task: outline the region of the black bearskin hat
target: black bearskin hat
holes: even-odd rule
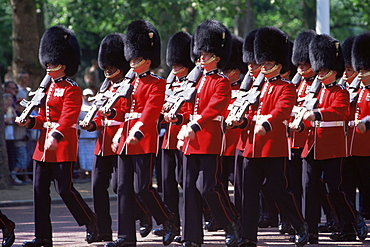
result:
[[[131,22],[128,26],[126,31],[126,35],[124,51],[126,60],[129,61],[136,57],[141,57],[151,60],[151,64],[150,68],[153,69],[157,68],[160,64],[161,58],[161,42],[159,34],[155,27],[149,22],[144,20],[136,20]]]
[[[312,68],[314,72],[318,73],[320,69],[324,68],[336,71],[337,73],[337,79],[343,75],[344,69],[344,61],[342,52],[341,47],[339,41],[330,36],[326,34],[320,34],[313,38],[309,46],[309,53],[310,61]]]
[[[255,62],[254,47],[254,42],[255,36],[258,30],[259,29],[256,29],[248,33],[244,41],[243,46],[243,62],[247,64],[254,62]]]
[[[288,41],[289,50],[288,57],[288,62],[287,66],[283,66],[281,70],[280,74],[283,74],[289,71],[290,71],[290,78],[291,78],[295,75],[297,71],[297,67],[293,64],[291,57],[292,57],[293,49],[293,42],[289,40]]]
[[[365,33],[358,35],[354,40],[352,48],[352,65],[356,71],[358,71],[362,69],[366,70],[370,70],[370,32],[365,32]]]
[[[242,61],[243,51],[243,39],[240,37],[236,35],[232,34],[232,49],[229,61],[228,62],[224,67],[223,70],[235,69],[239,69],[242,74],[245,74],[247,71],[247,65]]]
[[[41,65],[46,68],[47,64],[59,65],[60,64],[66,66],[65,73],[67,76],[71,76],[75,75],[77,71],[80,64],[80,47],[77,39],[74,32],[62,26],[53,26],[46,30],[42,37],[40,42],[39,53],[39,60]]]
[[[356,36],[349,36],[351,37],[347,37],[342,43],[341,46],[343,54],[344,61],[344,65],[346,66],[348,65],[352,66],[352,50],[353,44],[355,37]]]
[[[166,61],[167,65],[171,67],[175,65],[181,65],[188,68],[190,72],[190,70],[196,65],[192,62],[190,55],[190,48],[191,36],[189,33],[185,32],[176,32],[170,39],[167,46],[166,55]]]
[[[232,43],[231,33],[223,24],[218,21],[214,20],[208,20],[198,25],[192,38],[191,47],[192,51],[194,54],[193,58],[199,58],[202,52],[208,52],[212,53],[221,58],[217,66],[221,69],[226,65],[229,59],[231,53]]]
[[[289,63],[289,51],[288,38],[286,34],[278,28],[272,27],[263,27],[258,30],[255,37],[254,44],[255,61],[260,64],[266,61],[274,61],[278,64],[281,64],[283,68],[287,68]]]
[[[317,36],[316,32],[312,30],[306,30],[299,33],[294,41],[293,48],[292,61],[295,66],[299,66],[298,65],[299,62],[306,63],[310,64],[309,53],[309,45],[312,39]]]
[[[119,33],[111,33],[106,36],[102,41],[99,48],[98,58],[98,62],[100,69],[105,70],[109,66],[115,67],[119,69],[125,74],[129,69],[129,64],[126,60],[124,56],[124,35]]]

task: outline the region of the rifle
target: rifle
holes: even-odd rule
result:
[[[134,87],[131,84],[135,76],[135,71],[134,73],[132,69],[127,72],[123,81],[121,82],[119,87],[116,92],[113,93],[107,90],[110,83],[109,79],[105,79],[97,95],[92,97],[94,101],[88,112],[85,116],[83,120],[80,121],[79,126],[85,126],[89,124],[95,116],[97,112],[101,107],[105,107],[107,109],[111,109],[120,97],[124,97],[126,98],[130,96]]]
[[[350,96],[350,104],[353,104],[357,102],[359,95],[357,92],[360,87],[361,82],[358,78],[357,75],[355,78],[349,86],[348,89]]]
[[[314,81],[312,83],[309,94],[306,97],[304,102],[303,103],[302,107],[300,107],[294,106],[292,112],[295,113],[295,117],[290,126],[295,127],[293,128],[298,128],[303,121],[303,117],[306,112],[314,109],[317,108],[319,101],[316,97],[322,85],[320,80],[316,77]]]
[[[25,108],[19,117],[19,119],[21,123],[25,123],[28,118],[34,109],[35,108],[40,106],[45,102],[46,96],[46,92],[51,82],[51,78],[52,77],[47,74],[43,79],[40,84],[38,88],[34,93],[30,93],[31,97],[33,94],[33,98],[29,101],[28,101],[24,99],[19,103]]]
[[[199,80],[203,73],[203,69],[202,69],[201,65],[197,65],[187,76],[186,80],[183,82],[179,90],[168,95],[164,108],[164,111],[169,113],[170,116],[176,116],[178,112],[181,108],[184,103],[187,102],[191,102],[194,100],[197,90],[195,86]]]
[[[231,125],[231,122],[234,120],[239,122],[248,110],[249,106],[255,104],[259,99],[259,97],[261,93],[260,91],[265,81],[265,76],[261,73],[260,72],[253,84],[251,89],[249,91],[240,93],[237,98],[232,105],[232,107],[225,121],[228,125]]]

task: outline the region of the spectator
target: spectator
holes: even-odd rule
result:
[[[7,72],[4,77],[4,80],[5,82],[10,81],[14,81],[12,69],[12,67],[10,66],[7,67]]]
[[[32,88],[28,87],[29,83],[29,73],[24,71],[17,73],[17,78],[16,82],[18,85],[18,92],[16,96],[18,98],[28,99],[28,95]]]
[[[4,93],[8,93],[12,95],[13,100],[12,104],[15,109],[15,103],[17,99],[16,97],[18,93],[18,88],[17,84],[13,81],[7,81],[6,83],[5,81],[4,88]]]
[[[98,65],[98,63],[96,59],[93,59],[91,62],[91,67],[88,67],[85,69],[84,78],[86,84],[89,89],[93,90],[94,94],[100,86],[101,81],[100,76],[100,71]]]
[[[97,138],[99,134],[99,131],[93,131],[93,132],[82,129],[79,129],[78,153],[78,157],[80,169],[85,171],[85,176],[89,176],[92,169],[92,165],[94,157],[94,150]],[[91,102],[88,102],[88,98],[94,96],[94,92],[91,89],[87,88],[83,90],[83,104],[82,109],[87,106],[91,106]],[[83,120],[87,113],[86,111],[81,110],[79,117],[79,120]]]

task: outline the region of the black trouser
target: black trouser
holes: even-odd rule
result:
[[[118,215],[118,238],[124,238],[131,241],[136,241],[135,214],[137,210],[135,196],[135,192],[145,204],[151,209],[149,209],[158,225],[163,223],[168,219],[170,214],[172,214],[162,200],[157,192],[152,186],[152,177],[155,155],[153,154],[127,155],[123,154],[119,156],[118,163]]]
[[[290,192],[294,195],[295,199],[300,210],[302,209],[302,196],[303,192],[302,177],[302,160],[301,156],[303,148],[300,148],[296,149],[291,149],[291,159],[287,164],[286,174],[288,181],[288,188]]]
[[[236,149],[234,170],[234,200],[233,202],[237,211],[240,215],[241,217],[242,213],[242,191],[243,165],[243,161],[244,157],[242,156],[243,152],[244,151]]]
[[[243,187],[242,224],[241,236],[253,241],[257,241],[259,210],[259,194],[264,180],[267,179],[267,185],[270,191],[273,200],[277,202],[278,206],[290,221],[295,229],[298,230],[303,225],[304,220],[292,194],[287,191],[287,180],[284,172],[285,170],[287,158],[283,157],[277,158],[244,158],[243,166],[244,168]]]
[[[50,163],[35,161],[33,173],[34,175],[33,186],[34,190],[35,232],[35,236],[38,238],[52,238],[52,229],[50,217],[51,205],[50,189],[51,180],[53,180],[56,192],[59,194],[69,210],[77,222],[79,226],[87,224],[92,218],[93,213],[92,211],[85,202],[79,193],[73,186],[72,178],[73,168],[73,163],[71,162]]]
[[[303,163],[307,170],[307,183],[305,187],[306,191],[306,220],[309,226],[309,233],[318,234],[318,224],[320,217],[320,210],[318,201],[318,188],[322,174],[324,182],[326,185],[330,199],[335,209],[343,219],[346,224],[350,224],[358,214],[353,205],[348,199],[346,193],[341,189],[342,177],[342,162],[343,158],[339,158],[320,160],[314,160],[314,151],[312,150],[303,161]]]
[[[10,220],[8,219],[6,215],[3,214],[1,210],[0,211],[0,229],[4,229],[7,225],[9,225]]]
[[[216,154],[192,154],[184,156],[184,193],[183,222],[183,232],[182,236],[183,240],[194,242],[200,244],[203,242],[202,215],[202,197],[205,200],[213,216],[218,224],[222,227],[227,227],[233,220],[234,222],[236,216],[232,209],[232,204],[224,188],[220,183],[217,177],[219,170],[220,156]]]
[[[176,222],[177,226],[180,226],[179,203],[179,193],[178,184],[182,187],[183,173],[183,155],[180,150],[166,149],[162,149],[162,188],[163,200],[168,207],[175,215]]]

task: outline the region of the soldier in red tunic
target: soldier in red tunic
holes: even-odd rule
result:
[[[346,82],[352,87],[351,81],[358,73],[358,78],[361,82],[356,90],[349,89],[351,92],[351,99],[348,132],[348,156],[345,158],[343,168],[343,189],[346,194],[353,205],[355,205],[356,191],[356,187],[359,188],[362,200],[365,205],[369,203],[370,193],[370,186],[369,182],[370,170],[369,162],[370,158],[370,150],[369,145],[364,145],[369,139],[369,134],[367,126],[369,124],[368,117],[370,114],[370,77],[368,72],[370,71],[370,54],[368,50],[368,43],[370,40],[370,33],[368,32],[355,37],[353,36],[346,39],[343,44],[347,43],[351,51],[350,55],[351,61],[350,65],[354,65],[349,68],[346,62]],[[332,236],[332,239],[340,241],[356,241],[356,233],[349,223],[343,227],[342,231]],[[364,210],[360,201],[359,211]],[[349,73],[354,70],[354,77]]]
[[[220,156],[223,151],[223,118],[231,97],[229,80],[218,72],[218,68],[223,68],[227,62],[231,51],[231,35],[227,28],[218,21],[204,21],[197,27],[192,39],[192,51],[199,60],[204,70],[203,74],[196,86],[197,90],[194,102],[190,102],[184,105],[184,114],[177,117],[178,122],[185,124],[179,135],[180,142],[185,137],[183,149],[185,155],[184,162],[184,199],[183,230],[182,237],[184,246],[199,246],[203,243],[202,222],[202,198],[205,200],[217,222],[226,231],[226,245],[230,246],[235,244],[238,238],[236,226],[236,215],[232,210],[231,203],[224,190],[217,179],[220,166]]]
[[[341,172],[343,159],[346,155],[346,121],[349,108],[349,93],[344,87],[336,84],[336,79],[342,76],[344,69],[343,55],[339,42],[335,39],[327,35],[321,34],[312,39],[309,46],[309,52],[310,62],[314,71],[318,74],[318,78],[323,85],[318,94],[319,104],[317,110],[306,112],[304,116],[305,121],[305,126],[309,131],[308,137],[302,152],[303,164],[307,168],[306,201],[306,219],[309,226],[310,242],[318,242],[318,228],[319,210],[317,200],[317,187],[320,182],[319,180],[323,173],[323,179],[327,187],[329,195],[335,209],[341,216],[348,226],[352,223],[360,240],[365,240],[367,233],[367,227],[362,217],[348,200],[346,195],[341,188],[342,176]],[[336,234],[334,233],[331,238],[335,239]]]
[[[73,162],[77,162],[77,122],[82,103],[81,90],[77,83],[67,77],[76,74],[80,61],[80,49],[76,37],[72,31],[61,26],[55,26],[48,29],[44,34],[41,40],[39,52],[40,63],[46,70],[52,81],[47,91],[46,101],[41,107],[39,113],[36,117],[30,117],[23,123],[18,118],[17,123],[28,128],[41,129],[41,134],[34,152],[34,199],[35,221],[35,239],[29,242],[24,242],[22,246],[52,246],[52,232],[50,216],[50,182],[54,181],[55,188],[80,226],[85,225],[87,229],[86,242],[91,243],[98,233],[96,222],[96,216],[75,189],[72,182]]]
[[[158,225],[163,224],[164,231],[163,244],[168,245],[172,242],[176,234],[175,218],[173,214],[162,201],[158,193],[152,186],[152,176],[154,160],[158,149],[158,121],[164,101],[165,85],[165,80],[157,75],[150,73],[150,69],[156,69],[160,63],[160,37],[154,26],[146,20],[136,20],[129,24],[126,31],[125,46],[125,57],[136,75],[133,83],[133,93],[126,103],[115,107],[111,112],[105,111],[108,118],[123,122],[120,130],[116,135],[113,145],[119,154],[118,165],[118,208],[119,212],[118,223],[118,239],[104,246],[136,246],[135,207],[135,193],[149,206],[152,214]]]
[[[244,158],[243,167],[243,178],[242,225],[240,246],[256,246],[258,229],[257,225],[259,214],[258,212],[259,194],[263,181],[267,178],[267,185],[279,207],[288,218],[297,232],[295,242],[297,246],[304,246],[308,239],[308,231],[307,226],[295,202],[294,196],[290,193],[286,191],[287,186],[285,174],[285,166],[289,156],[289,145],[287,136],[286,123],[289,118],[291,111],[296,100],[296,95],[295,86],[290,82],[280,78],[280,72],[282,68],[288,66],[289,56],[289,49],[287,36],[279,29],[272,27],[259,28],[256,34],[254,41],[254,49],[255,59],[257,63],[262,65],[261,72],[265,75],[266,81],[262,88],[259,104],[250,107],[244,123],[250,126],[250,133],[247,140],[243,154]]]
[[[94,206],[95,212],[98,217],[99,236],[93,242],[112,241],[112,228],[111,230],[112,220],[110,214],[110,202],[108,191],[110,181],[113,191],[117,193],[117,185],[118,181],[117,166],[118,155],[112,150],[111,145],[113,137],[118,130],[122,122],[108,119],[104,116],[98,113],[91,123],[87,123],[83,122],[81,127],[90,131],[100,131],[94,152],[95,156],[92,172],[92,189]],[[124,34],[113,33],[106,36],[101,42],[98,55],[98,62],[99,66],[104,72],[105,76],[109,83],[103,85],[100,89],[101,93],[108,92],[115,93],[120,85],[129,69],[129,63],[125,60],[124,53]],[[136,209],[137,218],[141,220],[140,234],[144,237],[150,233],[152,226],[151,214],[145,205],[141,202],[140,198],[135,198],[137,202]],[[116,104],[117,105],[125,104],[125,98],[120,98]]]

